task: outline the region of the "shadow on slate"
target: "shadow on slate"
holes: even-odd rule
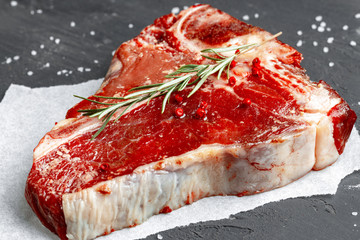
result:
[[[111,59],[111,54],[121,43],[134,37],[146,26],[150,24],[158,17],[170,13],[172,8],[192,5],[195,1],[183,0],[174,2],[165,0],[143,1],[139,0],[123,1],[108,0],[100,1],[95,0],[61,1],[47,0],[17,1],[19,6],[11,7],[9,1],[0,0],[0,101],[11,83],[34,87],[42,87],[66,84],[73,84],[104,77]],[[360,12],[360,0],[323,0],[315,1],[309,0],[295,1],[279,0],[275,1],[257,0],[251,1],[225,0],[221,1],[210,0],[196,2],[208,3],[240,19],[245,15],[251,16],[248,23],[259,26],[273,33],[284,31],[280,40],[297,48],[305,56],[302,64],[313,81],[323,79],[338,91],[352,107],[359,117],[360,63],[360,19],[355,19],[354,15]],[[163,239],[344,239],[360,239],[360,216],[353,216],[351,212],[360,212],[360,188],[348,188],[360,184],[360,172],[356,172],[343,179],[336,194],[292,199],[267,204],[250,211],[236,214],[228,219],[192,224],[186,227],[180,227],[160,233]],[[314,19],[320,14],[331,31],[319,32],[311,28],[312,24],[321,24]],[[6,59],[20,56],[19,60],[7,64]],[[63,70],[73,71],[70,75],[57,74]],[[78,71],[79,67],[90,68],[91,71]],[[358,43],[357,47],[350,46],[351,39]],[[335,37],[332,44],[327,43],[328,37]],[[327,54],[322,50],[326,45],[330,49]],[[342,30],[343,25],[349,25],[349,31]],[[159,239],[156,234],[145,239]],[[60,43],[56,44],[54,40],[50,40],[51,36],[55,39],[59,39]],[[329,62],[335,62],[334,67],[329,68]],[[297,33],[298,29],[304,32],[300,37]],[[302,46],[296,47],[299,40],[302,40]],[[30,54],[33,49],[38,53],[34,56]],[[33,71],[32,77],[27,75],[28,71]],[[76,23],[75,27],[69,26],[72,21]],[[314,41],[318,42],[318,47],[313,46]],[[254,18],[255,13],[259,14],[260,18]],[[359,128],[360,118],[355,125]],[[51,67],[43,67],[48,62]],[[135,27],[129,28],[130,22]],[[91,30],[96,35],[90,35]],[[39,47],[44,43],[44,49]]]

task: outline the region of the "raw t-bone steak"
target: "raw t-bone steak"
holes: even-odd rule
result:
[[[84,100],[68,111],[66,119],[56,124],[52,130],[46,134],[35,149],[33,165],[27,180],[25,196],[27,200],[44,225],[64,239],[90,239],[120,229],[137,225],[143,222],[154,214],[167,213],[205,197],[217,195],[251,195],[283,186],[302,177],[310,171],[322,169],[334,163],[342,152],[357,117],[347,104],[325,81],[311,82],[300,64],[303,56],[293,48],[275,39],[253,50],[238,56],[230,71],[236,80],[230,84],[225,73],[220,79],[210,76],[203,86],[191,97],[187,97],[193,86],[172,94],[163,115],[161,111],[163,97],[154,98],[149,102],[140,102],[127,111],[117,122],[111,121],[97,138],[90,140],[103,123],[99,119],[82,116],[77,110],[104,107],[102,105]],[[201,56],[202,49],[259,43],[273,36],[260,28],[249,25],[207,5],[196,5],[183,11],[178,15],[170,14],[157,19],[135,38],[122,44],[115,53],[108,73],[96,95],[121,97],[128,94],[128,90],[134,87],[168,81],[164,76],[186,64],[200,64],[213,62]],[[183,117],[176,117],[177,108],[183,108]],[[101,101],[111,100],[92,98]]]

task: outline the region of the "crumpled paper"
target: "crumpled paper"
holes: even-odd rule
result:
[[[40,222],[27,203],[24,197],[24,188],[27,177],[32,165],[32,151],[44,134],[52,128],[56,122],[64,118],[66,111],[78,101],[73,95],[89,96],[100,86],[102,79],[98,79],[75,85],[40,88],[33,88],[17,85],[11,85],[7,91],[0,105],[0,212],[0,235],[2,239],[19,239],[23,240],[30,239],[58,239],[58,237],[45,228]],[[129,239],[142,238],[160,231],[201,221],[214,220],[227,218],[232,214],[249,210],[267,203],[284,199],[322,194],[334,194],[342,178],[356,170],[360,170],[360,136],[354,128],[343,154],[335,164],[321,171],[311,172],[304,177],[282,188],[251,196],[239,197],[230,196],[206,198],[167,214],[156,215],[141,225],[115,232],[107,236],[101,237],[101,239]]]

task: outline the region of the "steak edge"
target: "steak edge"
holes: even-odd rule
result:
[[[63,239],[90,239],[120,229],[140,224],[153,215],[168,212],[205,197],[220,195],[251,195],[283,186],[296,180],[312,170],[320,170],[332,164],[342,152],[356,119],[356,115],[345,101],[325,82],[311,82],[300,65],[302,55],[291,47],[277,40],[272,40],[255,50],[239,56],[230,74],[236,78],[235,86],[229,86],[225,75],[218,79],[213,75],[190,99],[186,97],[192,86],[177,94],[177,99],[172,96],[165,112],[161,114],[162,98],[153,99],[149,104],[141,102],[134,106],[117,122],[111,122],[96,139],[90,139],[103,123],[99,120],[82,116],[77,110],[102,107],[88,101],[82,101],[68,111],[66,118],[46,134],[34,150],[34,162],[27,181],[25,192],[26,199],[44,225]],[[201,56],[201,49],[261,42],[271,37],[270,33],[240,21],[208,5],[195,5],[175,15],[171,14],[158,18],[135,38],[121,45],[115,53],[106,77],[96,95],[121,97],[134,87],[167,81],[164,76],[185,64],[203,64],[209,61]],[[204,117],[198,117],[195,112],[204,101],[207,105]],[[185,117],[179,118],[173,114],[177,107],[184,109]],[[251,105],[244,104],[246,99],[251,99]]]

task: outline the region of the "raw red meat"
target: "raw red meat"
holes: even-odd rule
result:
[[[300,65],[302,55],[291,47],[277,40],[273,40],[253,51],[242,55],[232,65],[230,82],[224,76],[218,80],[213,75],[192,97],[186,98],[192,87],[172,95],[165,112],[161,114],[161,97],[146,103],[139,103],[129,111],[117,123],[111,122],[95,140],[90,139],[103,122],[96,119],[82,116],[77,110],[102,107],[88,101],[82,101],[68,111],[66,119],[58,123],[40,142],[34,151],[34,162],[27,181],[25,197],[44,225],[64,239],[89,239],[115,230],[140,224],[154,214],[166,213],[204,197],[216,195],[250,195],[283,186],[301,177],[313,169],[321,169],[333,163],[342,152],[357,116],[344,100],[325,82],[312,83]],[[124,96],[129,89],[137,86],[163,82],[166,74],[185,64],[198,64],[210,61],[200,56],[202,49],[260,42],[272,36],[268,32],[240,21],[208,5],[195,5],[177,15],[171,14],[156,19],[154,23],[143,30],[139,36],[121,45],[114,55],[108,74],[96,95],[109,96]]]

